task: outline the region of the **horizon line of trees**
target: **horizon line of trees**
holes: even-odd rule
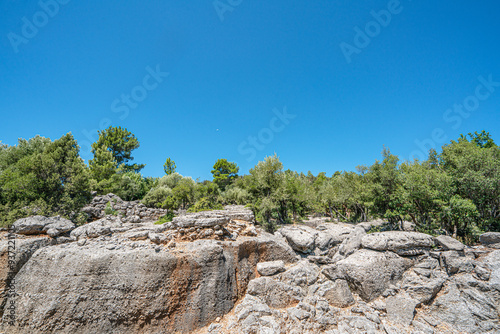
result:
[[[248,205],[255,213],[260,224],[269,231],[274,231],[278,225],[299,222],[309,215],[317,215],[348,222],[359,222],[377,218],[386,219],[394,229],[401,229],[403,220],[413,221],[417,230],[433,234],[448,233],[468,243],[474,242],[480,234],[486,231],[500,231],[500,149],[486,131],[471,133],[443,146],[440,153],[430,150],[428,160],[400,161],[389,149],[383,148],[382,159],[369,166],[358,166],[355,171],[337,171],[331,177],[322,172],[317,175],[300,173],[285,169],[276,154],[261,161],[246,175],[238,175],[239,169],[236,163],[221,159],[216,161],[211,172],[214,179],[200,182],[176,173],[176,163],[168,156],[164,165],[165,177],[144,177],[140,172],[146,165],[133,163],[132,151],[140,146],[138,139],[129,130],[119,127],[110,127],[99,132],[99,138],[92,146],[93,159],[86,164],[80,157],[77,142],[70,133],[54,141],[38,136],[28,140],[20,139],[17,146],[0,145],[0,225],[6,227],[19,218],[37,214],[49,216],[59,214],[78,223],[86,222],[86,216],[79,210],[90,201],[92,190],[100,194],[114,193],[125,200],[141,200],[146,206],[167,209],[168,215],[165,220],[172,219],[175,210],[197,211],[219,209],[228,204]]]

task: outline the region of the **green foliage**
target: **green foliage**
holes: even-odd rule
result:
[[[111,126],[107,129],[98,131],[99,138],[96,142],[92,144],[92,152],[95,155],[98,150],[107,150],[112,153],[112,156],[116,162],[117,165],[123,165],[124,171],[139,171],[146,165],[130,164],[128,163],[134,159],[131,155],[131,152],[140,146],[139,142],[133,133],[124,128]],[[105,161],[109,163],[108,157]]]
[[[188,212],[198,212],[202,211],[219,210],[223,209],[223,206],[219,203],[215,203],[211,201],[206,197],[202,197],[204,198],[199,199],[195,204],[188,209]]]
[[[227,186],[231,184],[236,177],[239,170],[239,167],[233,162],[229,162],[225,159],[218,159],[214,165],[211,172],[213,176],[213,182],[218,185],[218,186],[223,192]]]
[[[226,190],[222,195],[224,202],[228,204],[232,204],[243,205],[247,204],[251,200],[251,196],[249,192],[245,189],[244,189],[237,187],[230,187],[226,189]]]
[[[111,204],[111,202],[107,202],[106,207],[105,205],[105,210],[104,210],[106,215],[116,215],[114,216],[118,215],[118,212],[115,210],[114,210]]]
[[[127,163],[132,160],[131,151],[139,147],[139,143],[136,137],[127,130],[120,127],[110,127],[107,129],[99,132],[99,137],[98,141],[92,144],[92,152],[94,156],[89,162],[89,166],[91,178],[91,188],[101,194],[114,193],[123,199],[128,201],[142,199],[153,186],[155,181],[151,178],[145,178],[138,172],[145,166],[135,164],[131,165]]]
[[[164,186],[157,186],[159,187],[152,188],[145,196],[142,200],[142,203],[148,207],[159,208],[163,207],[163,204],[167,198],[173,196],[173,192],[171,188]]]
[[[165,215],[161,217],[160,218],[157,222],[155,222],[156,225],[165,224],[163,223],[171,222],[175,216],[173,212],[170,212]]]
[[[7,226],[19,218],[35,214],[48,215],[60,215],[74,220],[79,211],[90,199],[89,171],[83,161],[79,156],[79,148],[73,136],[69,133],[54,141],[38,136],[29,140],[20,139],[17,146],[10,146],[2,145],[0,149],[0,225]]]
[[[176,165],[174,161],[169,157],[170,158],[167,158],[165,163],[164,166],[164,171],[166,175],[170,175],[176,172]]]

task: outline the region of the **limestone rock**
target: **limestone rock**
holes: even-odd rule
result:
[[[48,218],[43,216],[30,216],[32,217],[22,218],[14,222],[11,229],[13,233],[28,235],[34,235],[47,233],[50,236],[54,238],[58,236],[74,229],[75,225],[70,220],[57,216]]]
[[[318,280],[319,276],[320,270],[318,266],[306,260],[303,260],[280,275],[283,281],[291,285],[302,287],[306,287],[312,285]]]
[[[38,249],[56,244],[56,240],[46,237],[41,237],[25,239],[17,239],[13,234],[11,240],[0,240],[0,305],[4,305],[4,299],[8,290],[12,280],[19,271],[28,261]],[[14,286],[14,290],[17,294],[20,290],[17,288],[17,282]],[[0,314],[4,311],[0,310]]]
[[[441,254],[440,260],[443,267],[445,267],[449,275],[453,275],[461,272],[465,272],[470,273],[474,268],[473,264],[473,260],[466,256],[462,253],[455,251],[446,251]]]
[[[269,277],[260,277],[250,281],[248,288],[248,294],[257,297],[266,302],[267,305],[274,308],[281,308],[288,307],[295,303],[298,303],[306,294],[298,287],[281,282],[276,281]]]
[[[348,285],[346,281],[342,279],[339,279],[334,282],[328,281],[322,284],[318,284],[311,287],[311,292],[321,297],[326,299],[331,305],[342,308],[347,307],[353,305],[355,301]]]
[[[317,233],[315,230],[306,226],[286,226],[279,229],[278,232],[285,237],[288,242],[292,248],[296,251],[304,253],[310,253],[314,249],[315,245],[315,236]]]
[[[285,265],[284,261],[280,260],[276,261],[272,261],[259,263],[257,265],[257,270],[260,275],[265,276],[271,276],[281,272],[285,271]]]
[[[389,231],[387,232],[380,232],[369,234],[363,237],[362,242],[362,247],[379,251],[384,251],[388,250],[398,252],[396,251],[427,248],[431,248],[435,243],[433,237],[424,233],[412,232]]]
[[[445,250],[462,251],[465,249],[465,245],[450,236],[441,235],[435,238],[435,239],[438,245],[439,244]]]
[[[337,269],[348,282],[354,292],[356,292],[366,301],[370,301],[382,294],[390,285],[401,279],[404,272],[411,266],[412,262],[407,259],[390,252],[383,253],[365,249],[361,249],[347,258],[336,263]]]
[[[407,296],[401,295],[396,296],[387,298],[386,304],[388,319],[391,321],[402,324],[408,326],[412,323],[414,316],[415,312],[415,308],[418,303],[419,302]]]
[[[480,237],[480,242],[484,245],[495,248],[500,248],[500,232],[489,232],[482,234]]]
[[[342,256],[346,257],[350,255],[360,248],[363,237],[367,235],[364,229],[360,227],[356,227],[349,235],[341,244],[339,248],[339,252]]]
[[[81,238],[95,238],[100,236],[105,235],[111,234],[111,228],[122,227],[122,223],[120,218],[115,216],[109,216],[93,222],[83,225],[73,230],[70,235],[73,240],[78,240]]]

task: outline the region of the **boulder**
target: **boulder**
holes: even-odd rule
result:
[[[265,276],[271,276],[281,272],[285,272],[285,265],[284,261],[280,260],[276,261],[272,261],[259,263],[257,265],[257,270],[260,275]]]
[[[306,226],[286,226],[279,229],[278,232],[285,237],[287,241],[294,250],[303,253],[310,253],[315,247],[315,240],[317,232],[313,229]]]
[[[446,251],[441,253],[440,258],[441,266],[446,268],[448,275],[452,275],[463,272],[468,273],[472,272],[474,268],[473,260],[461,252],[455,251]]]
[[[303,290],[296,286],[276,281],[269,277],[259,277],[249,282],[247,293],[252,296],[258,297],[271,307],[276,308],[281,308],[288,307],[299,302],[305,295]]]
[[[104,235],[108,235],[112,233],[112,228],[118,228],[122,227],[122,223],[120,218],[115,216],[108,216],[101,219],[81,226],[73,230],[70,235],[73,240],[78,240],[82,238],[95,238]]]
[[[318,279],[320,271],[318,266],[306,260],[302,260],[294,266],[288,269],[288,270],[281,274],[282,281],[294,286],[306,287],[311,285],[315,283]]]
[[[383,293],[390,285],[395,283],[401,279],[404,272],[412,265],[412,261],[406,258],[401,257],[394,253],[388,252],[384,253],[366,249],[362,249],[345,259],[340,261],[335,264],[338,277],[342,277],[346,279],[350,286],[352,291],[356,292],[366,301],[371,301]]]
[[[387,316],[390,321],[408,326],[412,323],[415,313],[415,308],[418,303],[419,302],[405,295],[399,295],[387,298],[386,303]]]
[[[462,251],[465,249],[465,245],[463,244],[459,241],[449,236],[441,235],[435,238],[435,239],[438,245],[440,245],[445,250]]]
[[[362,242],[363,249],[364,248],[380,251],[393,251],[401,255],[418,255],[417,252],[411,252],[414,250],[429,249],[435,245],[434,237],[423,233],[413,232],[389,231],[387,232],[380,232],[369,234],[363,237]]]
[[[316,230],[320,232],[316,238],[316,244],[318,248],[323,249],[328,249],[343,242],[351,233],[356,227],[355,225],[340,223],[325,223],[316,227]]]
[[[482,234],[480,237],[480,241],[483,245],[495,248],[500,248],[500,232],[489,232]]]
[[[17,239],[11,234],[11,238],[8,240],[0,240],[0,305],[6,305],[6,301],[5,299],[10,289],[14,292],[18,293],[22,290],[19,290],[17,284],[11,285],[15,277],[19,271],[38,249],[56,244],[56,240],[48,237],[41,237],[25,239]],[[4,311],[0,310],[0,316]]]
[[[22,218],[13,223],[11,230],[14,233],[26,235],[32,235],[45,234],[45,233],[54,238],[60,235],[70,231],[75,228],[75,224],[69,220],[58,216],[48,218],[43,216],[30,216],[32,217]]]
[[[342,279],[338,279],[334,281],[336,282],[330,281],[320,284],[313,285],[310,289],[311,293],[326,299],[330,305],[342,308],[347,307],[353,305],[355,301],[350,289],[346,281]]]
[[[346,257],[350,255],[360,248],[363,237],[367,235],[364,229],[360,227],[356,227],[349,235],[341,244],[338,251],[342,256]]]
[[[447,275],[443,272],[439,271],[435,272],[431,275],[429,277],[417,274],[416,273],[418,268],[415,268],[413,274],[412,272],[408,272],[404,274],[404,278],[401,284],[402,289],[414,300],[418,301],[418,304],[430,302],[439,292],[447,279]]]

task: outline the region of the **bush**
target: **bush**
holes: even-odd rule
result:
[[[163,203],[166,199],[168,197],[173,195],[172,189],[168,187],[159,185],[161,186],[159,186],[150,190],[143,199],[142,202],[145,205],[149,207],[156,208],[161,208]]]
[[[192,206],[188,209],[188,212],[198,212],[203,211],[220,210],[224,208],[221,204],[212,202],[207,198],[202,198],[199,200]]]
[[[13,223],[16,219],[36,214],[49,216],[58,215],[74,220],[83,206],[90,202],[90,193],[89,172],[84,162],[79,156],[79,148],[76,141],[70,133],[54,141],[38,136],[29,140],[20,139],[17,146],[10,146],[0,145],[0,225],[6,227]]]

